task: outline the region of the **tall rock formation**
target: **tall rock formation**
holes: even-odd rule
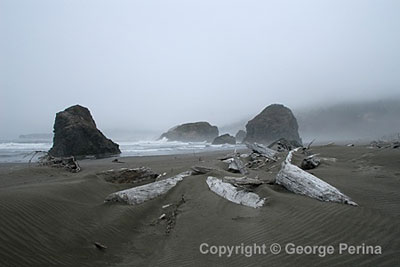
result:
[[[108,155],[121,153],[119,145],[108,139],[103,135],[101,131],[97,129],[96,125],[88,109],[79,105],[75,105],[68,108],[61,112],[57,112],[54,127],[53,147],[49,150],[49,154],[56,157],[73,156],[100,155]]]
[[[247,135],[243,142],[256,142],[264,144],[269,144],[279,139],[284,138],[289,141],[295,141],[300,144],[302,144],[302,142],[298,132],[298,126],[297,121],[290,109],[282,105],[278,104],[272,104],[264,109],[261,113],[247,123],[246,128]]]

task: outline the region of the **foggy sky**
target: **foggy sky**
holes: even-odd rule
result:
[[[204,120],[217,125],[229,124],[255,114],[271,103],[283,103],[292,109],[313,105],[322,105],[344,101],[363,100],[399,95],[400,75],[400,1],[353,1],[349,0],[315,1],[234,1],[230,0],[210,1],[131,0],[103,1],[98,0],[70,1],[49,0],[45,1],[0,0],[0,138],[12,138],[20,134],[51,132],[56,113],[71,105],[80,104],[90,109],[99,128],[103,130],[165,130],[179,123]]]

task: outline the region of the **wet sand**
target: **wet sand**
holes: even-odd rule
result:
[[[265,207],[255,209],[231,203],[210,191],[205,182],[207,175],[189,176],[165,195],[137,206],[103,203],[108,194],[133,186],[108,183],[96,174],[109,169],[146,166],[160,173],[166,172],[168,177],[187,170],[194,165],[210,166],[216,168],[224,168],[225,164],[216,159],[227,152],[188,155],[139,157],[120,158],[123,164],[113,163],[112,159],[88,160],[79,161],[83,171],[76,174],[59,169],[25,164],[0,164],[0,266],[206,266],[354,266],[358,265],[377,266],[399,266],[400,241],[400,149],[371,149],[366,147],[320,146],[312,149],[327,159],[316,169],[309,171],[339,189],[358,203],[358,207],[334,203],[329,203],[294,194],[277,185],[264,184],[254,190],[262,197],[267,197]],[[199,248],[202,243],[213,245],[268,245],[268,254],[249,257],[242,255],[222,256],[201,254]],[[316,255],[289,255],[282,250],[277,256],[270,253],[269,246],[273,243],[278,243],[283,247],[288,243],[299,245],[333,245],[336,250],[334,254],[323,257]],[[338,254],[338,243],[382,246],[382,255],[352,255],[348,253]],[[158,217],[165,212],[162,205],[180,202],[183,194],[186,201],[179,206],[172,230],[166,234],[167,220],[157,221]],[[269,170],[252,171],[250,175],[266,181],[273,180],[280,167],[280,161]],[[220,177],[232,174],[223,170],[217,170],[208,175]],[[99,242],[109,247],[104,250],[96,249],[93,242]],[[284,158],[286,154],[280,153],[280,159]]]

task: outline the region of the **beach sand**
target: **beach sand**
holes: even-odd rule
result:
[[[83,171],[75,174],[61,169],[25,164],[0,164],[0,266],[230,266],[354,266],[358,265],[381,266],[398,266],[400,250],[400,149],[372,149],[364,146],[352,147],[330,145],[314,147],[313,151],[326,158],[320,166],[310,172],[334,186],[358,203],[358,207],[343,204],[323,202],[304,196],[294,194],[277,185],[264,184],[255,189],[256,193],[268,199],[264,207],[256,209],[231,203],[210,191],[205,181],[208,175],[220,177],[234,175],[223,170],[217,170],[207,175],[189,176],[163,196],[136,206],[103,202],[110,193],[129,188],[133,185],[108,183],[96,174],[102,171],[124,167],[131,168],[146,166],[169,177],[187,170],[196,165],[225,168],[225,164],[216,159],[228,152],[179,155],[119,158],[125,164],[113,163],[111,159],[85,160],[79,161]],[[243,255],[221,256],[200,253],[199,247],[203,242],[212,245],[257,245],[279,243],[282,247],[282,252],[275,256],[268,250],[266,255],[254,255],[250,257]],[[303,246],[310,245],[333,245],[336,253],[322,257],[316,255],[290,255],[284,251],[284,246],[289,243]],[[382,255],[352,255],[346,252],[339,254],[338,247],[341,242],[351,245],[370,245],[382,247]],[[157,220],[166,210],[161,206],[171,203],[179,203],[183,194],[186,201],[179,206],[171,231],[166,233],[168,220]],[[273,180],[286,154],[280,153],[280,160],[269,170],[252,171],[250,175],[266,181]],[[97,249],[93,242],[100,242],[108,247],[103,250]]]

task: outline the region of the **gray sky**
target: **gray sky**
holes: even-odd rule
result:
[[[56,112],[78,103],[90,109],[99,127],[104,130],[117,129],[133,130],[144,129],[163,130],[182,122],[205,120],[218,125],[227,124],[257,113],[270,103],[279,102],[295,109],[307,105],[332,103],[347,100],[370,99],[398,94],[400,82],[400,1],[335,0],[329,1],[254,1],[212,0],[190,1],[148,0],[144,1],[54,0],[42,1],[0,0],[0,138],[10,138],[19,134],[51,131]]]

